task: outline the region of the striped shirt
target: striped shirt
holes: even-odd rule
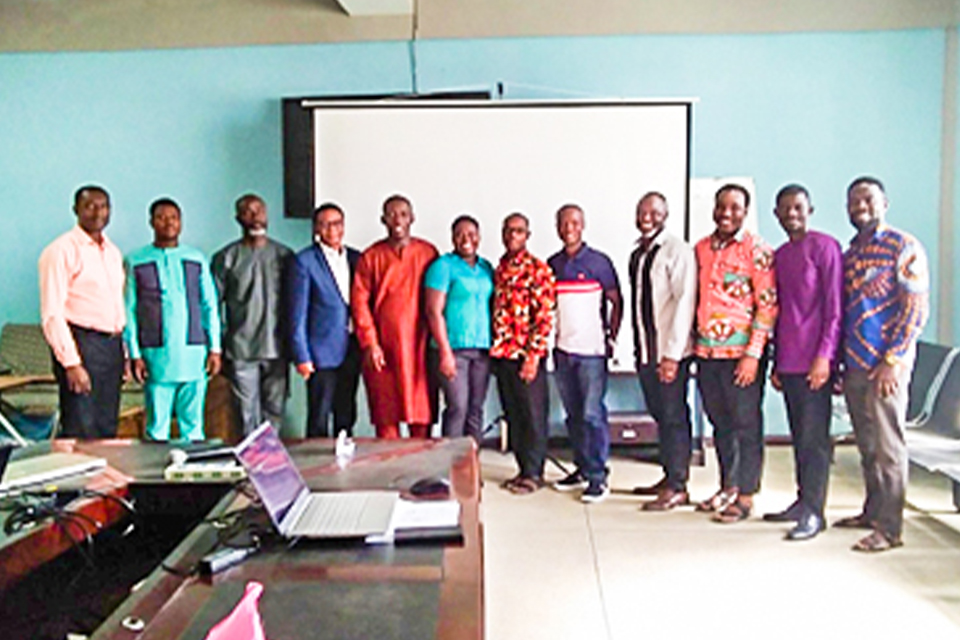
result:
[[[922,246],[912,235],[881,224],[869,239],[858,243],[855,237],[844,256],[844,354],[846,367],[864,370],[871,370],[887,356],[899,358],[906,354],[917,340],[929,316],[929,276],[926,256]]]
[[[605,292],[614,290],[619,292],[619,281],[613,264],[606,255],[583,244],[574,256],[570,256],[564,249],[554,255],[547,261],[555,275],[557,283],[557,324],[556,347],[565,353],[586,356],[605,356],[608,327],[608,318]]]

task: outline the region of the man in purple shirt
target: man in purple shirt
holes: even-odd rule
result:
[[[806,227],[813,210],[808,191],[802,186],[790,183],[778,192],[774,212],[789,240],[775,251],[776,277],[780,309],[774,334],[775,364],[771,379],[773,386],[784,394],[793,444],[798,495],[797,500],[783,511],[764,515],[764,521],[797,523],[786,535],[787,540],[803,540],[815,537],[824,527],[824,510],[831,454],[830,427],[832,386],[829,382],[836,360],[841,329],[842,315],[843,262],[841,246],[834,238]]]

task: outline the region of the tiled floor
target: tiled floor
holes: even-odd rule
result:
[[[612,459],[612,494],[603,504],[582,505],[575,494],[561,494],[548,488],[523,498],[503,491],[497,484],[515,473],[512,456],[485,449],[481,456],[484,481],[482,512],[485,539],[486,637],[490,640],[632,640],[638,638],[791,638],[921,639],[960,638],[960,517],[952,507],[948,481],[912,468],[903,548],[871,557],[848,550],[864,531],[829,529],[811,542],[786,542],[781,538],[788,526],[762,522],[757,515],[738,525],[718,525],[690,507],[667,513],[638,512],[642,499],[629,494],[633,486],[657,481],[660,468],[624,456]],[[855,447],[838,447],[832,473],[827,516],[830,521],[858,512],[863,496]],[[785,508],[793,498],[793,467],[790,447],[768,447],[763,490],[756,500],[756,514]],[[707,497],[716,489],[715,455],[710,448],[706,467],[694,467],[690,487],[694,499]],[[548,463],[548,478],[557,479],[562,474]]]

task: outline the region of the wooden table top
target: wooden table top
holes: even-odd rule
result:
[[[286,443],[309,485],[315,490],[380,489],[406,490],[418,479],[447,474],[451,481],[451,495],[461,503],[462,544],[429,544],[408,546],[325,543],[270,544],[246,561],[212,577],[194,574],[197,561],[218,546],[218,531],[211,518],[246,505],[250,500],[240,492],[227,495],[206,521],[191,532],[165,561],[142,585],[96,632],[94,639],[131,638],[130,620],[145,623],[137,639],[203,638],[207,630],[234,607],[248,581],[255,580],[266,586],[259,606],[267,636],[273,640],[288,638],[344,638],[476,640],[483,638],[483,577],[482,528],[479,518],[480,478],[476,449],[471,440],[359,440],[356,456],[343,468],[334,460],[332,440],[308,440]]]

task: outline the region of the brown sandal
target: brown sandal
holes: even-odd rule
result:
[[[499,487],[506,490],[510,490],[511,487],[522,479],[522,476],[518,474],[518,475],[512,477],[500,483]]]
[[[533,493],[542,488],[543,482],[539,479],[527,477],[522,477],[506,488],[515,495],[528,495]]]
[[[881,552],[893,549],[902,546],[904,542],[899,538],[892,538],[875,529],[872,533],[861,539],[852,546],[852,550],[860,552],[873,553]]]
[[[716,522],[724,524],[733,524],[744,520],[749,517],[751,510],[751,505],[738,500],[719,511],[715,512],[712,519]]]
[[[732,486],[732,488],[720,490],[708,499],[701,502],[696,505],[695,510],[701,512],[717,512],[722,511],[737,500],[739,493],[738,488]]]

